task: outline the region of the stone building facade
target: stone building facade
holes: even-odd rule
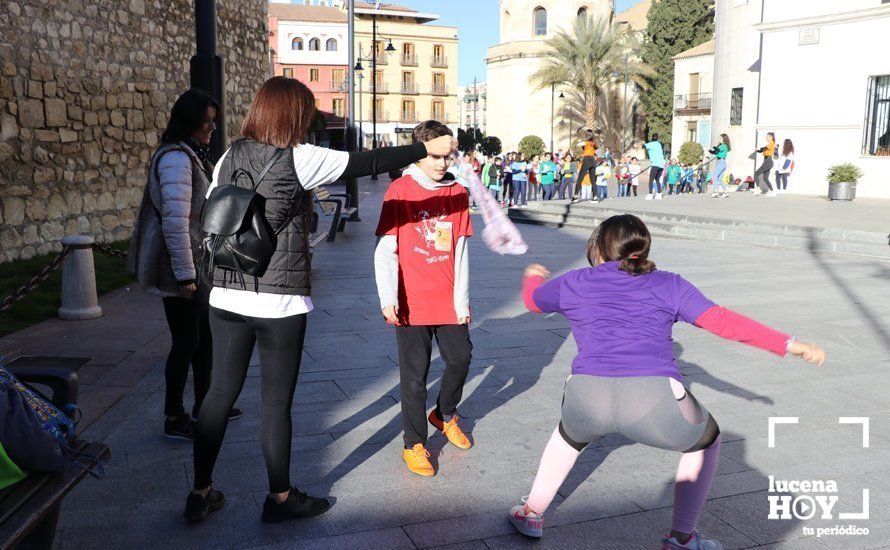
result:
[[[195,50],[194,4],[192,0],[80,0],[76,2],[46,2],[42,0],[12,0],[0,13],[0,263],[60,249],[59,241],[65,234],[86,233],[101,241],[128,239],[144,187],[150,155],[158,144],[174,101],[189,85],[189,61]],[[255,91],[269,74],[266,2],[218,0],[219,53],[225,61],[228,138],[235,136]]]

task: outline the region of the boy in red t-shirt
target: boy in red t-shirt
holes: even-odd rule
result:
[[[468,260],[466,238],[473,235],[467,190],[447,171],[452,158],[432,155],[408,167],[401,178],[393,181],[386,193],[376,234],[379,238],[375,254],[375,274],[382,311],[388,323],[395,325],[399,355],[401,408],[404,430],[403,459],[411,472],[429,477],[435,474],[425,447],[427,439],[427,420],[446,435],[449,442],[462,449],[470,449],[471,443],[458,425],[457,408],[470,365],[472,346],[467,329],[470,321]],[[427,384],[433,337],[446,364],[436,408],[426,416]],[[413,131],[413,141],[417,143],[453,133],[443,124],[433,120],[420,123]]]

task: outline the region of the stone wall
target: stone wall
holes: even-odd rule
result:
[[[38,0],[13,0],[0,13],[0,263],[60,249],[59,241],[65,234],[84,233],[104,241],[128,239],[146,180],[147,166],[177,96],[189,86],[189,61],[195,50],[194,0],[81,0],[65,2]],[[230,138],[236,134],[254,92],[268,75],[267,2],[256,0],[218,0],[219,53],[225,60],[226,76],[227,128]]]

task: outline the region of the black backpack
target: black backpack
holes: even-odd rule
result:
[[[206,235],[203,242],[203,259],[207,274],[211,279],[215,268],[241,274],[242,283],[244,274],[257,278],[262,277],[268,267],[276,248],[277,236],[290,222],[290,218],[284,221],[277,230],[273,230],[265,215],[265,198],[255,190],[285,150],[279,148],[256,179],[245,169],[237,169],[232,174],[230,184],[218,186],[211,191],[202,213],[202,228]],[[250,180],[250,187],[241,187],[235,184],[242,176]]]

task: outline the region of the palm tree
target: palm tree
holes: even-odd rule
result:
[[[616,86],[627,75],[628,82],[635,84],[639,88],[646,88],[645,77],[653,75],[653,70],[649,66],[641,62],[639,53],[641,45],[635,34],[623,26],[614,26],[606,18],[580,17],[575,20],[571,33],[561,30],[545,42],[548,48],[541,66],[530,78],[539,89],[555,86],[565,93],[576,106],[583,106],[583,120],[588,128],[596,128],[601,119],[598,115],[599,108],[609,100],[609,94],[617,90]]]

